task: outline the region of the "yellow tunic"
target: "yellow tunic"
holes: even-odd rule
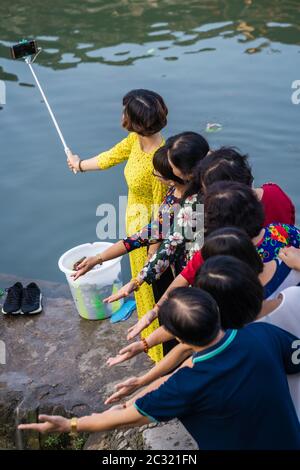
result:
[[[103,170],[127,160],[124,173],[128,188],[128,202],[126,214],[126,227],[127,235],[132,235],[145,226],[150,220],[153,213],[153,209],[156,210],[161,203],[168,189],[153,176],[153,156],[155,152],[147,153],[141,150],[138,135],[134,133],[130,133],[126,138],[109,150],[98,155],[98,167]],[[138,318],[140,318],[154,306],[154,299],[152,287],[144,283],[135,295]],[[129,253],[132,277],[136,277],[147,261],[147,247],[142,247]],[[149,356],[157,363],[163,356],[162,344],[153,348],[149,352]],[[143,331],[142,336],[146,338],[159,326],[157,319],[148,328]]]

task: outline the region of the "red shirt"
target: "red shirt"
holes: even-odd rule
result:
[[[264,227],[274,222],[283,223],[290,225],[294,225],[295,221],[295,207],[291,200],[283,190],[275,183],[267,183],[263,185],[262,184],[263,194],[261,201],[264,207],[265,215]],[[201,252],[199,250],[188,263],[186,267],[182,270],[181,275],[186,279],[189,284],[193,285],[197,272],[204,262]]]
[[[263,194],[261,201],[264,207],[265,215],[264,227],[272,223],[282,223],[290,225],[295,225],[295,209],[294,205],[291,200],[288,196],[277,184],[273,183],[267,183],[263,185],[262,184]]]

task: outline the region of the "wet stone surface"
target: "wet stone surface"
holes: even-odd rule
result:
[[[135,313],[127,322],[111,325],[109,320],[99,321],[86,321],[78,315],[67,285],[40,281],[36,281],[42,290],[44,309],[41,314],[34,316],[11,316],[0,314],[0,340],[4,341],[6,349],[6,364],[0,364],[0,448],[12,448],[17,446],[17,441],[23,440],[21,445],[27,448],[38,448],[40,444],[39,436],[16,436],[15,429],[16,421],[34,420],[38,413],[48,413],[80,416],[105,409],[103,402],[115,384],[124,379],[141,373],[152,365],[146,355],[141,355],[128,362],[110,369],[106,365],[106,360],[127,344],[126,331],[136,320]],[[26,286],[31,280],[23,280],[7,275],[0,275],[0,288],[7,288],[19,280]],[[3,296],[0,300],[1,307],[4,300]]]

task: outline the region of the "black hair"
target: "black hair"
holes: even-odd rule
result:
[[[254,192],[250,187],[238,182],[225,181],[221,181],[213,184],[208,187],[204,197],[205,227],[205,234],[208,235],[215,230],[221,228],[231,226],[243,229],[249,235],[251,239],[257,236],[263,227],[264,221],[264,212],[262,204],[257,198]]]
[[[152,91],[143,89],[137,89],[131,91],[124,96],[123,101],[124,110],[123,127],[130,131],[135,132],[143,136],[150,136],[158,132],[167,125],[167,121],[168,109],[162,97],[158,94]]]
[[[204,261],[216,255],[229,255],[235,257],[248,264],[258,276],[263,270],[263,262],[251,240],[245,231],[234,227],[226,227],[214,231],[206,237],[201,252]]]
[[[167,155],[168,149],[167,145],[165,145],[161,147],[154,153],[153,160],[153,165],[155,170],[166,180],[170,180],[178,183],[183,185],[185,181],[173,174],[172,168],[168,160],[168,156]]]
[[[166,143],[169,147],[168,156],[173,165],[186,175],[193,175],[189,182],[189,186],[185,195],[184,198],[191,195],[199,192],[200,188],[200,182],[198,174],[198,166],[201,160],[203,160],[209,151],[209,145],[206,139],[198,133],[186,131],[169,138]]]
[[[168,155],[172,163],[186,175],[190,175],[197,165],[207,154],[209,150],[209,145],[205,138],[199,134],[195,132],[184,132],[173,136],[166,141],[169,146]]]
[[[204,346],[208,344],[216,338],[220,330],[220,316],[218,307],[216,301],[206,292],[200,289],[194,288],[185,288],[181,287],[171,291],[166,301],[160,306],[159,313],[160,324],[168,331],[183,342],[190,345],[197,346]]]
[[[250,165],[249,164],[247,155],[242,155],[235,147],[222,147],[219,149],[211,152],[200,162],[199,166],[202,190],[204,191],[212,184],[218,181],[234,181],[245,184],[251,187],[253,182],[253,177]]]
[[[195,285],[209,293],[216,301],[220,310],[222,328],[240,328],[256,319],[261,309],[263,300],[263,288],[256,273],[244,262],[232,256],[215,256],[208,259],[201,267],[196,277]]]

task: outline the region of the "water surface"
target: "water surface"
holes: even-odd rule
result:
[[[69,146],[83,158],[92,156],[111,146],[125,135],[120,126],[122,96],[132,88],[150,88],[162,93],[169,107],[170,114],[165,136],[185,130],[205,131],[207,123],[219,122],[224,127],[220,132],[207,135],[212,146],[233,145],[250,154],[257,185],[267,181],[277,181],[290,195],[300,210],[299,179],[299,135],[300,107],[291,103],[292,82],[300,78],[300,5],[298,1],[259,1],[211,0],[182,2],[178,1],[138,1],[58,0],[41,2],[0,0],[0,79],[5,81],[7,92],[7,104],[0,109],[0,166],[1,220],[0,271],[27,277],[59,280],[64,278],[57,268],[57,260],[64,251],[78,244],[96,240],[96,209],[99,204],[109,202],[118,207],[118,197],[126,194],[122,165],[104,172],[73,176],[68,170],[62,148],[28,68],[23,62],[10,60],[8,47],[22,38],[36,38],[43,49],[35,68],[60,123]]]

